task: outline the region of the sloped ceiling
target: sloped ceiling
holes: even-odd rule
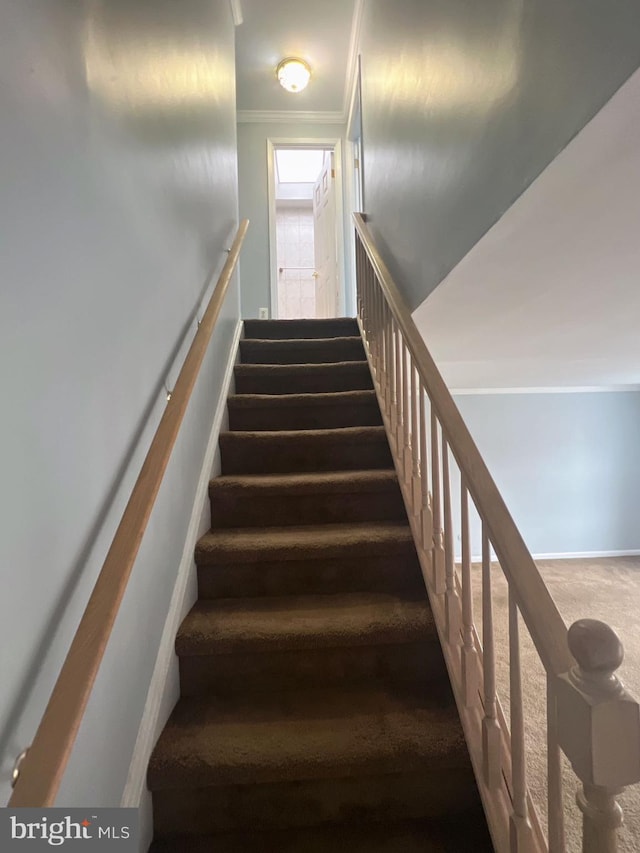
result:
[[[418,308],[413,316],[451,389],[640,387],[640,94],[640,70],[634,74]]]
[[[355,60],[355,44],[361,4],[358,0],[323,0],[319,2],[280,0],[240,0],[243,22],[236,30],[237,107],[240,121],[261,120],[273,119],[286,120],[345,121]],[[280,87],[275,76],[275,69],[279,61],[289,56],[299,57],[308,62],[312,69],[312,77],[307,89],[297,94],[288,93]]]

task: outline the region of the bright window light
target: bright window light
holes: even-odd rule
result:
[[[317,179],[323,166],[324,150],[294,149],[277,149],[275,155],[279,183],[314,183]]]

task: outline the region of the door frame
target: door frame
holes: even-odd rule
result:
[[[358,54],[350,95],[346,135],[345,166],[345,196],[347,203],[347,214],[348,220],[345,224],[347,239],[346,245],[347,253],[346,261],[348,272],[347,280],[350,284],[347,300],[347,308],[355,317],[356,311],[356,270],[354,229],[352,215],[355,212],[365,213],[365,184],[362,117],[361,58]],[[358,137],[360,141],[359,171],[356,173],[355,164]],[[360,189],[360,204],[361,210],[357,210],[358,187],[358,181]]]
[[[342,162],[343,152],[341,137],[295,138],[278,138],[267,138],[268,217],[270,282],[270,318],[278,319],[278,302],[277,293],[278,281],[277,258],[276,217],[275,154],[276,149],[292,149],[299,148],[333,150],[336,187],[336,239],[338,290],[337,315],[341,316],[345,314],[346,295],[345,290],[346,275],[345,264],[343,177],[343,166]]]

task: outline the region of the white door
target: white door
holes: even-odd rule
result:
[[[315,263],[316,297],[316,314],[317,318],[335,317],[337,312],[338,298],[336,198],[334,158],[334,152],[326,152],[323,167],[319,177],[314,186],[313,197]]]

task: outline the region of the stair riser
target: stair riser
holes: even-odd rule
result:
[[[302,525],[312,524],[402,520],[407,516],[399,487],[393,490],[374,492],[328,494],[258,494],[249,492],[240,496],[212,490],[210,496],[212,524],[217,528]]]
[[[321,683],[326,686],[347,683],[351,685],[368,682],[375,682],[389,687],[420,684],[426,687],[439,679],[446,678],[444,663],[437,638],[429,642],[410,642],[394,645],[366,646],[353,646],[349,648],[298,650],[251,654],[241,653],[180,657],[180,680],[182,697],[210,694],[235,694],[249,690],[257,692],[312,688]]]
[[[377,402],[375,401],[357,405],[294,406],[274,406],[268,409],[263,406],[237,408],[229,403],[229,429],[234,430],[286,430],[327,429],[360,426],[380,426],[383,422]]]
[[[393,555],[282,561],[259,561],[247,563],[231,563],[213,566],[203,565],[198,566],[198,590],[200,599],[233,598],[314,594],[354,592],[424,593],[424,583],[415,551]]]
[[[383,432],[366,439],[360,439],[356,442],[329,435],[301,435],[300,439],[255,433],[249,437],[241,434],[223,433],[220,437],[222,475],[246,474],[295,473],[349,470],[376,470],[392,468],[393,463],[386,437]]]
[[[312,339],[356,336],[360,334],[356,320],[352,318],[337,318],[339,319],[301,320],[280,321],[276,320],[244,320],[244,338],[265,340]]]
[[[282,395],[306,393],[330,393],[360,390],[369,390],[373,388],[372,380],[367,363],[353,363],[344,365],[312,366],[306,370],[295,368],[280,370],[264,367],[247,370],[242,366],[235,369],[235,389],[237,394],[265,394]]]
[[[448,768],[446,773],[430,771],[426,767],[422,773],[414,773],[278,783],[160,790],[153,793],[155,835],[156,839],[173,835],[202,835],[241,829],[254,831],[302,826],[317,826],[331,822],[351,824],[356,822],[448,817],[462,812],[477,802],[477,792],[470,767]]]
[[[241,360],[243,364],[321,364],[350,361],[361,361],[365,359],[365,354],[363,344],[360,338],[337,338],[332,340],[286,341],[274,341],[240,340]]]

